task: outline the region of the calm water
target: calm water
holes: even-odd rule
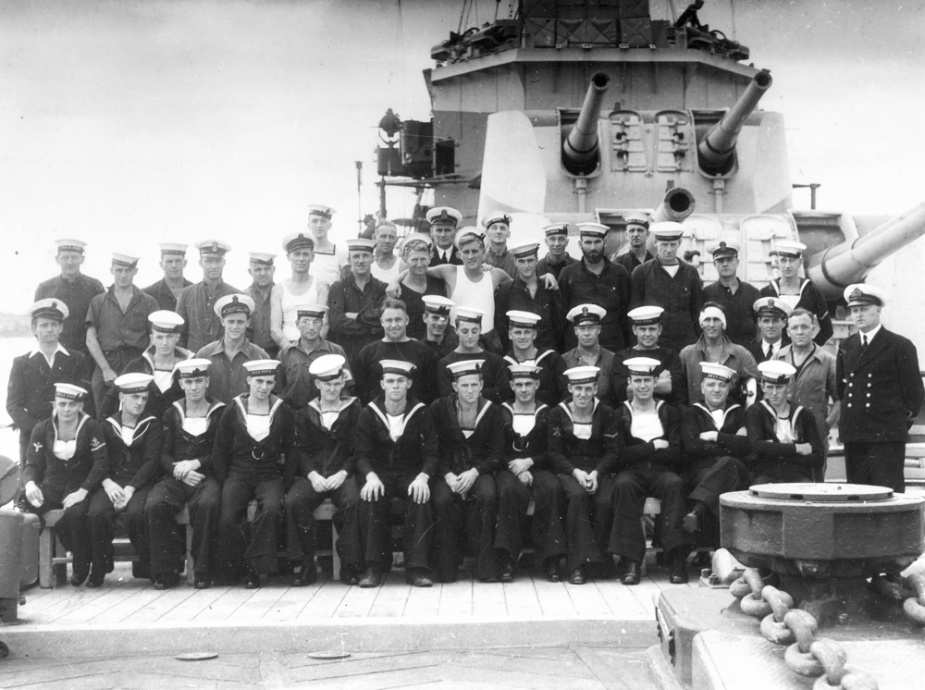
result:
[[[0,424],[7,425],[12,421],[6,411],[6,402],[7,388],[11,366],[14,358],[30,351],[35,342],[33,337],[16,337],[12,338],[0,338]],[[0,454],[13,458],[18,458],[18,432],[6,427],[0,430]]]

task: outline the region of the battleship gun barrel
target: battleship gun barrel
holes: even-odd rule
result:
[[[870,232],[863,235],[852,242],[846,242],[829,248],[813,261],[807,269],[807,276],[828,298],[833,299],[840,297],[844,288],[853,283],[862,281],[872,269],[888,256],[925,234],[925,203],[921,203],[907,212],[882,224]]]
[[[607,73],[599,72],[592,75],[590,84],[577,119],[563,145],[562,155],[564,167],[573,174],[585,175],[594,171],[599,163],[598,120],[603,100],[611,80]]]
[[[772,79],[768,70],[761,70],[752,80],[745,92],[721,120],[712,127],[698,146],[699,163],[704,172],[711,174],[722,174],[728,172],[734,154],[737,138],[745,121],[757,106],[758,102],[772,84]]]
[[[679,187],[673,187],[667,191],[660,205],[657,207],[652,216],[653,222],[669,221],[680,222],[692,214],[696,206],[696,202],[692,193],[685,188]]]

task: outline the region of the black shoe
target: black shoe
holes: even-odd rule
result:
[[[549,558],[545,560],[544,571],[547,581],[552,582],[560,582],[562,578],[559,572],[559,558]]]
[[[585,584],[586,580],[586,576],[583,568],[580,566],[571,572],[568,578],[568,583],[575,585],[581,585]]]
[[[213,579],[209,574],[205,573],[199,573],[197,571],[194,575],[194,589],[206,589],[210,588],[213,584]]]
[[[69,581],[72,586],[77,587],[83,584],[87,579],[89,574],[89,570],[88,570],[77,572],[78,571],[73,572],[71,577]]]
[[[87,588],[100,588],[104,581],[105,573],[91,572],[87,581]]]
[[[255,571],[248,569],[245,574],[244,579],[244,587],[247,589],[256,589],[260,588],[262,584],[260,575]]]
[[[634,561],[626,561],[624,573],[621,580],[624,585],[638,585],[640,582],[640,566],[638,562]]]
[[[359,587],[364,588],[370,588],[379,587],[381,580],[381,572],[379,566],[368,566],[358,582]]]
[[[156,577],[154,581],[154,589],[161,590],[171,589],[177,587],[180,581],[180,577],[178,573],[174,571],[169,571],[171,572],[161,574]]]
[[[686,561],[687,553],[672,553],[669,558],[670,584],[683,584],[688,582],[689,578]]]
[[[415,587],[429,587],[433,586],[433,580],[424,570],[418,569],[412,569],[408,574],[408,579],[410,584]]]
[[[350,586],[357,585],[359,582],[359,576],[356,567],[351,565],[346,567],[346,565],[341,567],[340,580],[343,584]]]
[[[307,563],[303,563],[298,576],[291,582],[292,586],[299,587],[307,586],[315,583],[317,579],[317,570],[314,561]]]
[[[514,561],[508,558],[503,564],[500,569],[499,577],[498,578],[500,582],[511,582],[514,578]]]

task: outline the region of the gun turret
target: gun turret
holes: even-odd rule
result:
[[[607,73],[599,72],[593,75],[578,117],[562,147],[562,162],[567,171],[576,175],[586,175],[594,172],[599,163],[598,124],[602,102],[611,80]]]
[[[909,211],[884,223],[853,241],[849,240],[828,249],[813,259],[807,269],[807,277],[830,299],[838,299],[846,286],[864,280],[868,273],[885,258],[925,234],[925,203],[921,203]]]
[[[736,142],[744,122],[757,106],[759,100],[772,84],[772,79],[768,70],[761,70],[754,78],[740,98],[718,123],[713,126],[698,145],[699,165],[704,172],[711,175],[725,174],[732,168]]]

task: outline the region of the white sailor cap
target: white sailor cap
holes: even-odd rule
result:
[[[792,310],[789,304],[778,298],[772,297],[764,297],[755,301],[753,305],[753,309],[757,314],[759,318],[763,316],[775,316],[784,319],[788,318]]]
[[[381,360],[380,364],[382,369],[382,375],[391,374],[410,378],[415,368],[415,365],[407,361],[387,359],[385,360]]]
[[[568,379],[568,384],[573,385],[584,384],[597,382],[600,369],[599,367],[587,365],[583,365],[569,368],[563,373]]]
[[[167,310],[158,310],[148,315],[148,320],[151,324],[151,329],[158,332],[174,334],[180,332],[180,328],[185,322],[182,316],[173,311]]]
[[[604,239],[611,228],[607,226],[599,223],[590,222],[577,223],[579,231],[579,236],[582,238],[589,237],[587,238]]]
[[[576,326],[586,323],[599,324],[606,315],[607,311],[598,305],[589,303],[576,306],[567,313],[566,318]]]
[[[646,325],[659,324],[664,310],[661,306],[650,305],[635,308],[628,312],[628,317],[633,321],[633,325],[639,326]]]
[[[59,239],[55,241],[58,253],[66,251],[75,252],[83,254],[86,246],[86,243],[80,240],[74,239]]]
[[[425,312],[435,314],[439,316],[448,317],[452,308],[456,306],[452,300],[440,295],[424,295],[422,298]]]
[[[806,245],[799,241],[783,240],[776,240],[773,245],[770,254],[773,255],[785,256],[797,258],[801,257],[803,253],[806,249]]]
[[[342,377],[344,368],[346,361],[345,357],[339,354],[327,354],[321,356],[312,362],[309,367],[309,374],[317,380],[324,381],[330,381]]]
[[[557,235],[564,235],[567,237],[569,234],[569,224],[565,222],[560,222],[558,223],[554,223],[544,226],[543,230],[546,237]]]
[[[138,257],[118,252],[112,252],[112,264],[131,268],[135,268],[140,258]]]
[[[161,243],[159,247],[162,255],[175,255],[186,256],[187,246],[188,245],[180,243]]]
[[[372,254],[376,246],[376,242],[374,240],[362,238],[352,238],[347,241],[347,247],[349,252],[364,252]]]
[[[60,382],[54,383],[55,391],[55,397],[59,397],[65,399],[79,402],[87,399],[88,395],[88,391],[82,387],[68,383]]]
[[[635,225],[641,226],[648,229],[651,223],[651,218],[648,214],[641,212],[629,212],[622,215],[626,226]]]
[[[482,309],[460,306],[456,308],[455,319],[457,322],[461,321],[481,324],[485,313]]]
[[[308,205],[308,215],[321,217],[327,220],[330,220],[335,210],[332,208],[325,205],[317,204]]]
[[[539,244],[535,242],[531,242],[529,243],[521,244],[509,249],[515,260],[538,255],[539,248]]]
[[[473,374],[480,375],[483,365],[483,360],[463,360],[446,365],[455,378]]]
[[[723,240],[710,249],[714,261],[722,258],[733,257],[738,257],[739,252],[739,248],[738,244],[732,241]]]
[[[62,300],[54,298],[46,298],[36,301],[29,309],[32,320],[40,317],[60,321],[67,319],[69,315],[69,310],[66,304]]]
[[[490,213],[483,218],[481,222],[482,226],[487,229],[491,227],[493,224],[500,223],[510,226],[512,218],[503,211],[497,210]]]
[[[259,252],[249,252],[249,262],[261,265],[270,266],[274,265],[275,254]]]
[[[649,227],[656,241],[677,241],[681,239],[685,231],[685,227],[680,223],[672,221],[664,221],[654,223]]]
[[[259,359],[242,363],[248,373],[247,374],[248,377],[268,376],[275,376],[280,363],[278,360],[266,359]]]
[[[328,306],[316,304],[305,303],[303,304],[296,305],[296,320],[304,318],[323,319],[325,314],[328,310]]]
[[[843,294],[848,307],[866,305],[884,306],[888,300],[888,296],[885,291],[875,286],[867,284],[852,284],[845,289]]]
[[[728,382],[736,375],[736,371],[722,364],[707,362],[700,362],[703,378],[710,378]]]
[[[212,239],[208,239],[200,242],[195,245],[202,256],[208,255],[223,256],[228,252],[231,251],[230,245],[221,241]]]
[[[448,207],[436,207],[429,210],[425,216],[426,220],[432,225],[448,225],[455,228],[462,219],[462,214],[456,209]]]
[[[309,235],[302,232],[288,234],[284,239],[282,245],[283,248],[287,254],[296,250],[304,248],[314,249],[314,239]]]
[[[757,364],[758,368],[762,376],[763,381],[774,384],[781,384],[788,383],[792,376],[796,373],[796,369],[790,364],[782,360],[768,360]]]
[[[208,376],[208,370],[212,360],[205,358],[192,358],[177,363],[175,367],[178,372],[181,379],[197,378]]]
[[[213,309],[215,314],[220,318],[235,313],[243,313],[249,316],[255,308],[255,304],[252,298],[245,294],[240,293],[225,296],[216,301]]]
[[[141,373],[126,373],[116,378],[113,383],[120,391],[121,393],[128,394],[142,393],[148,391],[148,385],[155,379],[152,375]]]
[[[534,364],[519,363],[517,364],[509,365],[508,367],[511,379],[524,378],[536,380],[539,379],[542,369]]]
[[[462,244],[471,241],[478,241],[484,245],[484,233],[481,232],[473,226],[467,226],[458,230],[454,238],[454,244],[458,250],[460,249]]]
[[[405,237],[401,242],[402,251],[403,250],[413,243],[422,242],[428,246],[428,248],[433,247],[433,240],[431,236],[427,234],[416,232],[417,233],[412,233]]]
[[[655,369],[661,366],[661,362],[656,359],[648,357],[634,357],[624,360],[623,364],[626,368],[631,376],[654,376]]]
[[[509,323],[509,328],[521,328],[536,329],[538,323],[542,318],[539,314],[518,310],[511,310],[506,312]]]

